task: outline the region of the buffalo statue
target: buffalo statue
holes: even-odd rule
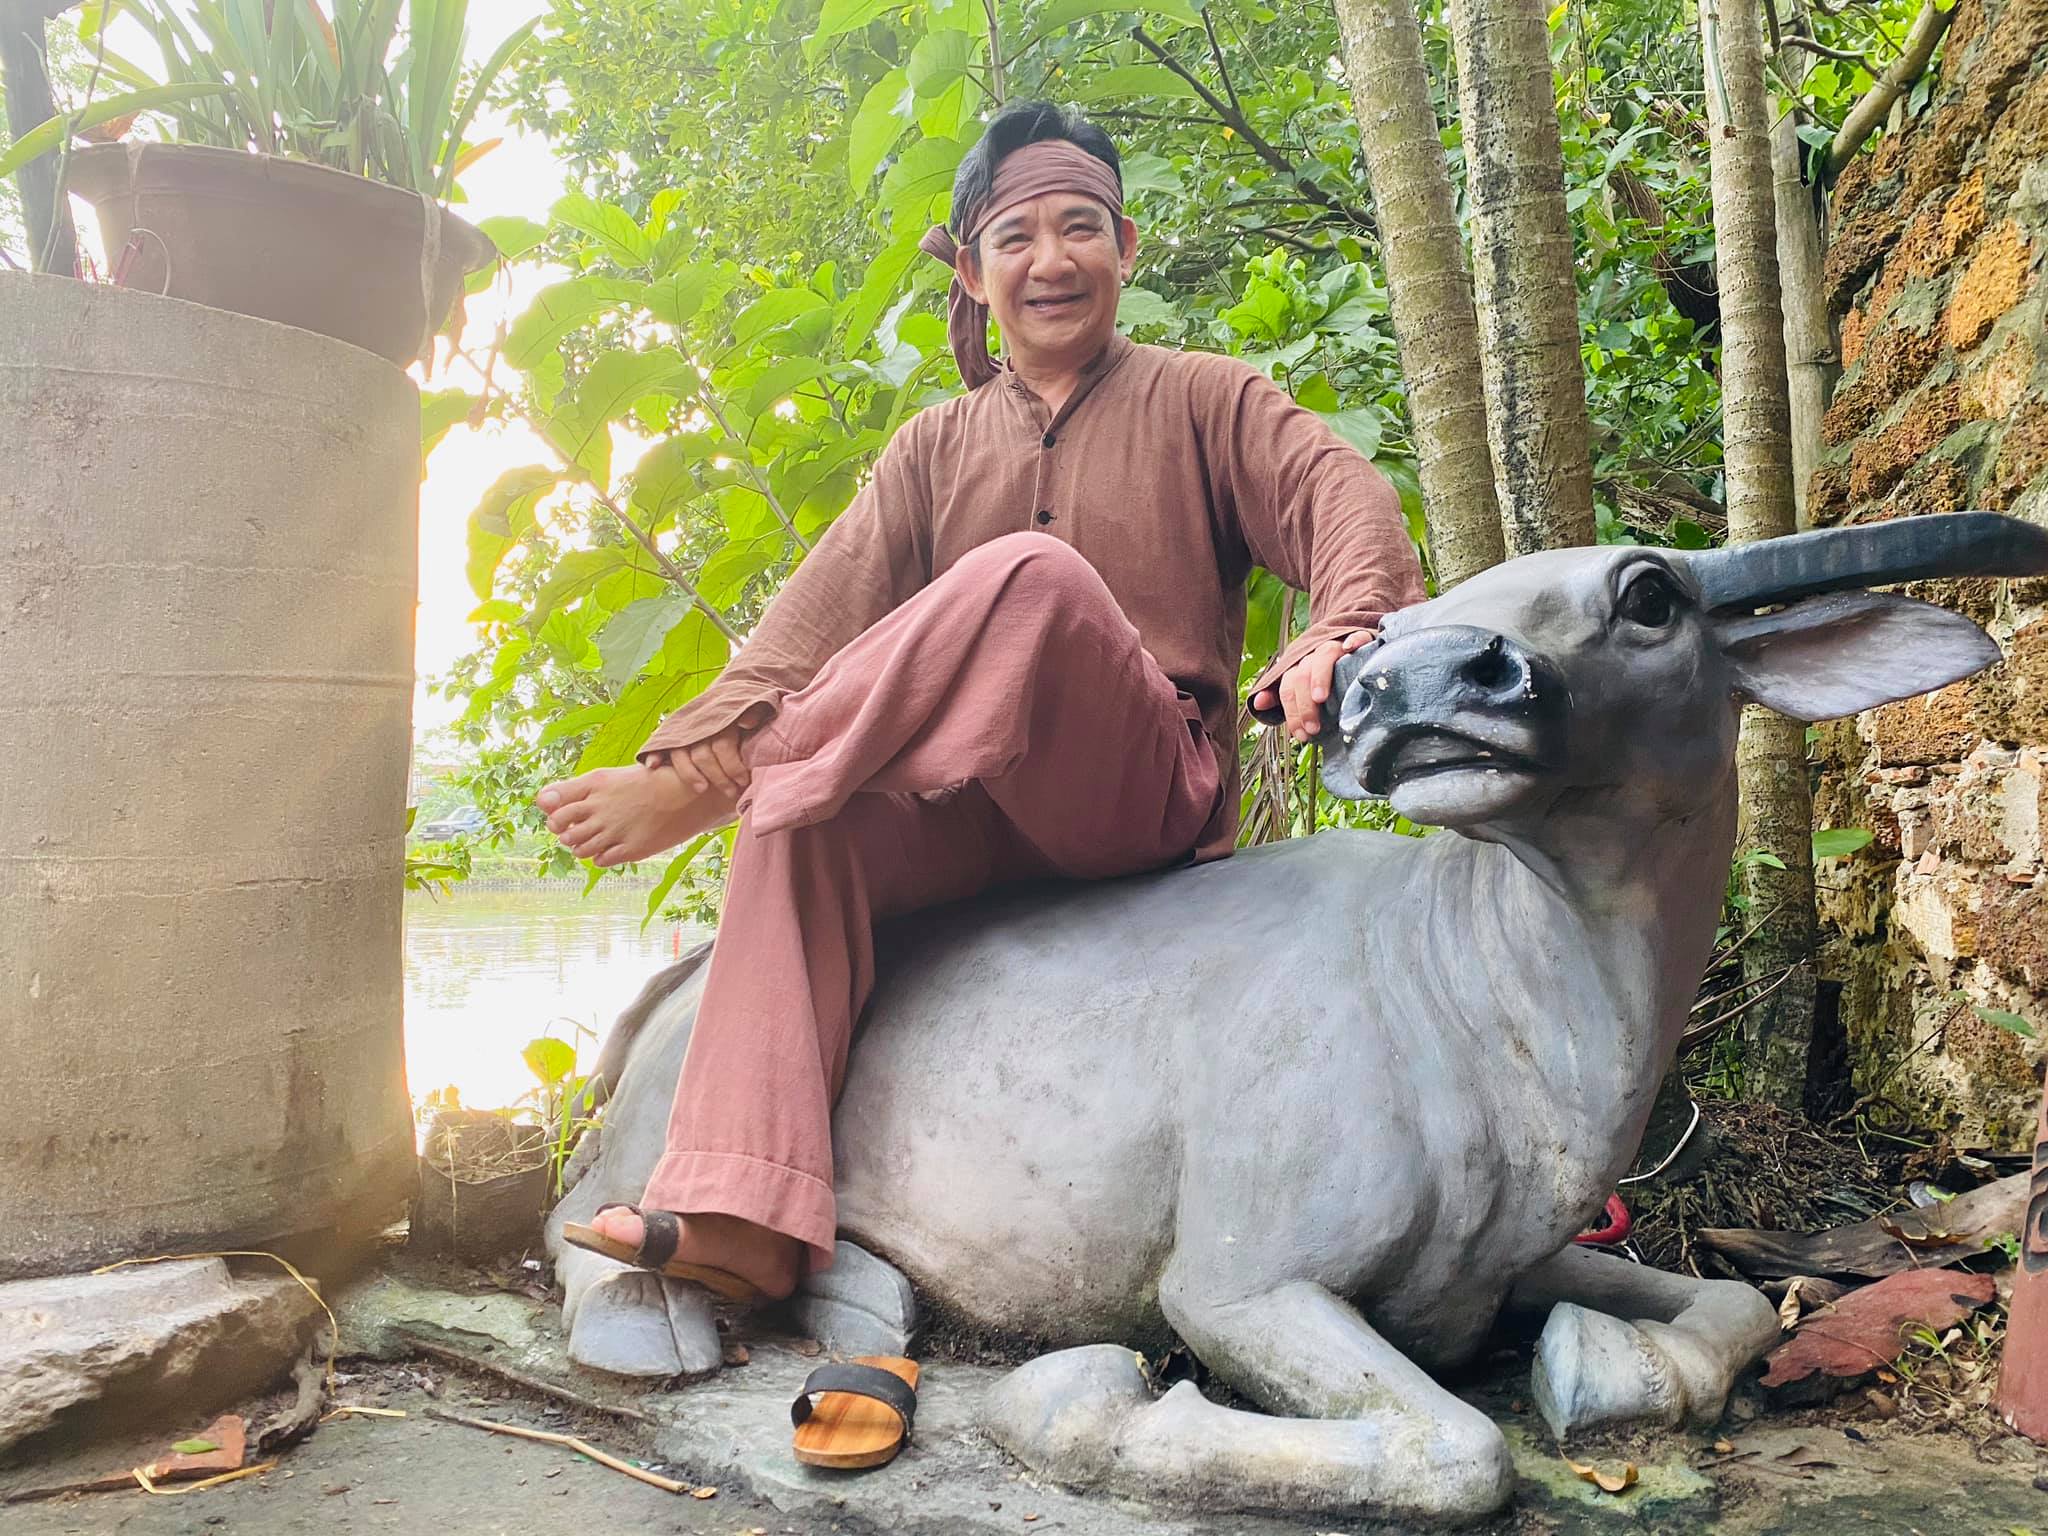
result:
[[[1533,1396],[1560,1434],[1595,1422],[1708,1420],[1778,1330],[1772,1307],[1749,1286],[1659,1273],[1574,1246],[1636,1154],[1710,952],[1736,834],[1735,744],[1746,701],[1807,721],[1848,715],[1966,678],[2000,658],[1979,626],[1936,605],[1865,589],[1916,578],[2048,572],[2048,530],[1988,513],[1958,513],[1816,532],[1718,552],[1583,547],[1516,558],[1388,620],[1379,641],[1342,662],[1325,735],[1325,781],[1340,795],[1372,794],[1450,836],[1331,831],[1205,865],[1096,884],[1010,890],[906,920],[891,931],[835,1119],[842,1261],[815,1279],[813,1325],[860,1348],[901,1342],[911,1325],[909,1280],[942,1311],[1042,1350],[988,1393],[983,1421],[998,1443],[1043,1475],[1070,1486],[1201,1507],[1336,1510],[1398,1518],[1473,1517],[1505,1503],[1514,1478],[1498,1427],[1431,1377],[1475,1357],[1504,1311],[1542,1317]],[[658,1375],[716,1367],[717,1336],[690,1290],[560,1245],[559,1224],[637,1192],[656,1158],[702,980],[689,961],[658,978],[613,1034],[603,1065],[619,1089],[550,1236],[570,1295],[571,1352],[591,1364]],[[1214,1402],[1186,1382],[1156,1396],[1131,1351],[1172,1335],[1261,1413]]]

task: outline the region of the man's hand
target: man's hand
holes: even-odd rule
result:
[[[671,749],[666,755],[668,766],[680,776],[686,785],[701,795],[715,791],[735,801],[750,782],[750,774],[740,754],[741,727],[733,726],[717,735],[686,747]]]
[[[1254,710],[1268,711],[1278,702],[1284,710],[1283,728],[1293,742],[1305,742],[1321,732],[1321,707],[1329,697],[1335,665],[1340,658],[1372,642],[1375,632],[1360,629],[1338,640],[1328,641],[1300,659],[1281,676],[1275,688],[1262,689],[1252,700]]]

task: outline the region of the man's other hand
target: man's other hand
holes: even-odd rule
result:
[[[1282,727],[1293,742],[1302,743],[1321,733],[1322,709],[1330,694],[1335,665],[1340,658],[1372,642],[1375,632],[1360,629],[1340,639],[1328,641],[1300,659],[1282,675],[1275,687],[1261,690],[1252,699],[1253,709],[1266,712],[1278,704],[1285,710]]]
[[[741,729],[734,726],[708,739],[679,748],[670,749],[667,755],[668,765],[699,795],[715,791],[736,801],[750,781],[750,774],[740,753]]]

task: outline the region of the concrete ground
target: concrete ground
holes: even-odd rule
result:
[[[4,1536],[172,1536],[418,1533],[423,1536],[556,1536],[582,1530],[745,1536],[1039,1536],[1361,1536],[1404,1528],[1325,1515],[1304,1521],[1137,1509],[1037,1486],[972,1429],[975,1402],[996,1368],[930,1359],[916,1442],[887,1469],[832,1475],[801,1468],[787,1455],[789,1396],[818,1359],[815,1344],[756,1331],[746,1335],[747,1359],[710,1381],[648,1394],[577,1371],[561,1357],[547,1304],[499,1291],[464,1294],[384,1279],[350,1293],[339,1307],[345,1358],[336,1400],[402,1412],[405,1418],[340,1416],[282,1455],[276,1470],[236,1484],[165,1498],[133,1489],[0,1505]],[[1475,1394],[1507,1428],[1523,1477],[1513,1509],[1477,1528],[1484,1536],[1585,1536],[1704,1532],[1714,1536],[2048,1536],[2048,1455],[1980,1421],[1969,1430],[1922,1433],[1833,1410],[1761,1415],[1719,1430],[1734,1450],[1716,1453],[1712,1435],[1642,1435],[1579,1452],[1607,1466],[1633,1460],[1641,1480],[1623,1496],[1606,1495],[1573,1475],[1514,1394],[1527,1363],[1504,1359],[1493,1383]],[[702,1499],[662,1493],[559,1447],[506,1438],[431,1417],[437,1411],[571,1434],[716,1495]],[[0,1491],[60,1484],[147,1458],[151,1446],[106,1447],[0,1470]],[[507,1383],[506,1370],[574,1392],[581,1406]]]

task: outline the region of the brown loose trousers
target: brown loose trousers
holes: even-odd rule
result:
[[[1229,852],[1237,823],[1236,692],[1248,570],[1256,562],[1312,594],[1312,625],[1259,679],[1263,687],[1308,651],[1424,596],[1394,493],[1365,461],[1263,377],[1231,359],[1135,346],[1117,337],[1056,417],[1011,373],[908,422],[882,457],[874,478],[795,572],[719,682],[657,729],[643,752],[690,745],[727,728],[758,704],[774,713],[742,746],[751,771],[720,929],[660,1161],[642,1199],[652,1209],[733,1214],[800,1239],[814,1268],[829,1263],[834,1235],[830,1122],[852,1032],[872,984],[874,923],[1021,877],[1101,878]]]

